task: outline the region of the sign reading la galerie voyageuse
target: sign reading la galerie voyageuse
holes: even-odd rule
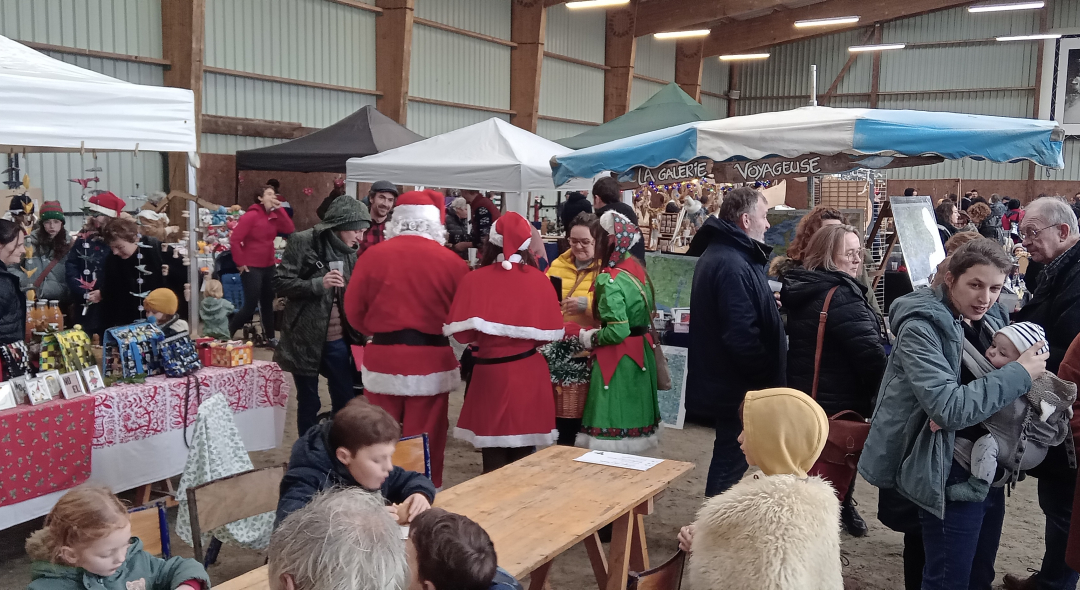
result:
[[[711,169],[712,161],[700,160],[687,163],[676,163],[653,168],[640,167],[636,169],[634,177],[639,185],[645,185],[651,183],[669,183],[705,177]]]
[[[639,185],[672,183],[711,176],[716,183],[747,183],[841,173],[864,167],[883,169],[932,164],[943,160],[937,156],[893,157],[838,154],[826,155],[812,153],[792,158],[775,157],[756,160],[729,162],[714,162],[710,160],[696,160],[691,162],[668,164],[654,168],[640,167],[634,168],[619,178],[629,186],[635,182]]]

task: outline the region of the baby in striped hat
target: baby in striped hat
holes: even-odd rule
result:
[[[1060,379],[1050,372],[1046,372],[1033,382],[1031,389],[1023,396],[981,424],[990,432],[971,443],[957,438],[957,444],[971,444],[969,461],[971,477],[967,482],[951,485],[947,490],[947,497],[952,500],[965,501],[980,501],[985,498],[991,484],[1002,485],[1016,481],[1020,472],[1030,469],[1042,462],[1049,448],[1061,444],[1070,433],[1069,424],[1077,391],[1076,385]],[[1017,360],[1024,352],[1042,341],[1041,354],[1049,351],[1044,330],[1038,323],[1020,322],[1006,326],[995,333],[991,344],[984,357],[996,369]],[[962,464],[963,449],[959,451]]]

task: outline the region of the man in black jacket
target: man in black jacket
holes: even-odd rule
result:
[[[588,200],[587,195],[581,192],[570,192],[562,206],[560,218],[565,233],[568,238],[572,221],[582,212],[592,213],[593,209],[592,205]]]
[[[766,217],[768,203],[758,190],[739,187],[726,194],[717,219],[710,218],[695,235],[688,254],[700,257],[695,269],[690,306],[692,321],[688,359],[686,408],[689,413],[714,419],[716,427],[714,450],[706,485],[706,497],[718,495],[739,481],[748,467],[737,439],[742,429],[738,409],[747,391],[785,385],[787,344],[775,297],[766,277],[765,268],[771,248],[763,243],[765,231],[770,227]]]
[[[1067,349],[1080,332],[1080,245],[1080,236],[1076,216],[1063,198],[1042,197],[1029,204],[1019,229],[1024,245],[1034,262],[1045,264],[1032,299],[1018,314],[1018,320],[1035,322],[1045,328],[1050,352],[1046,367],[1048,372],[1056,373]],[[1075,587],[1079,576],[1065,564],[1076,475],[1076,469],[1070,468],[1065,446],[1073,444],[1071,437],[1061,445],[1050,449],[1045,460],[1029,473],[1039,479],[1038,492],[1039,504],[1046,517],[1045,552],[1040,571],[1025,579],[1009,574],[1004,577],[1004,587],[1009,590],[1044,588],[1062,589]]]
[[[598,218],[609,210],[613,210],[627,217],[633,224],[638,225],[639,221],[634,208],[621,200],[621,193],[618,182],[615,178],[609,176],[599,179],[593,186],[592,190],[594,198],[593,207]],[[645,264],[645,247],[644,240],[638,240],[636,244],[630,248],[630,253],[639,259],[640,263]]]

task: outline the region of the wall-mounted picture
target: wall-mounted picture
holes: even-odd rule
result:
[[[44,381],[51,399],[59,399],[63,393],[62,391],[61,376],[58,370],[49,370],[49,371],[38,372],[38,378]]]
[[[1067,135],[1080,135],[1080,35],[1048,40],[1045,49],[1044,68],[1042,96],[1049,97],[1049,106],[1044,102],[1040,118],[1056,120],[1064,129]],[[1052,75],[1047,75],[1052,70]]]
[[[29,377],[25,375],[23,376],[16,377],[9,381],[12,385],[16,404],[25,404],[28,400],[27,387],[26,383]]]
[[[85,383],[88,392],[94,392],[104,388],[105,384],[99,367],[95,366],[91,366],[82,370],[81,373]]]
[[[83,395],[87,392],[79,372],[73,370],[72,372],[61,375],[61,383],[63,394],[66,399],[71,399]]]
[[[10,409],[16,407],[17,404],[15,399],[14,390],[14,385],[9,381],[7,382],[0,383],[0,411]]]
[[[27,380],[26,385],[28,398],[32,405],[38,405],[50,401],[52,399],[46,384],[44,378],[35,378]]]

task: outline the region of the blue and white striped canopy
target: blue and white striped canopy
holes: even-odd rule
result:
[[[707,158],[717,162],[755,160],[772,157],[794,158],[808,154],[877,155],[895,157],[918,156],[938,156],[948,159],[968,158],[998,162],[1029,160],[1039,165],[1052,168],[1063,168],[1062,147],[1064,132],[1054,121],[923,111],[817,107],[810,106],[792,110],[689,123],[608,142],[552,158],[551,163],[555,185],[560,186],[575,178],[591,178],[607,170],[622,174],[635,167],[655,167],[668,163]]]

